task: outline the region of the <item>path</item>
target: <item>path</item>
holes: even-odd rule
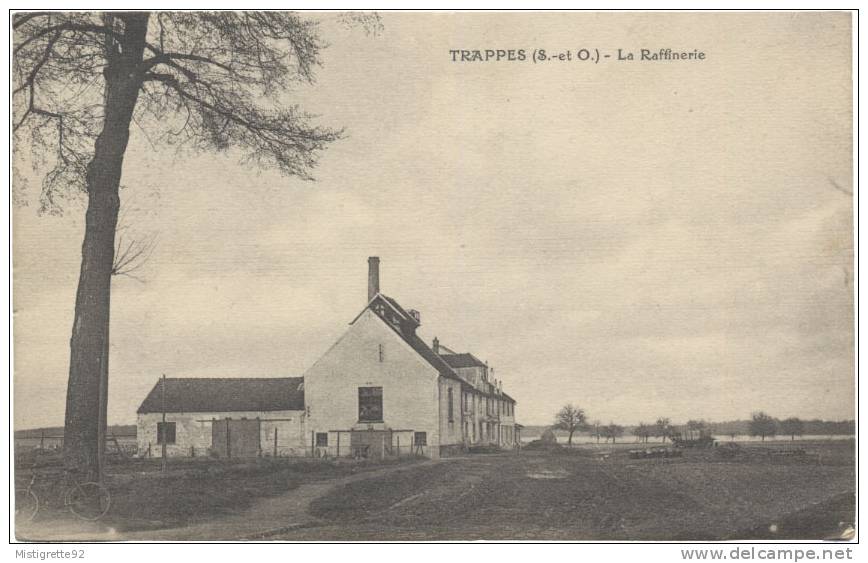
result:
[[[450,462],[460,458],[447,458],[410,464],[385,467],[331,480],[304,484],[281,495],[263,499],[241,512],[182,527],[142,531],[118,532],[98,522],[64,521],[62,528],[53,526],[49,529],[37,523],[18,527],[15,535],[23,541],[202,541],[267,539],[296,529],[317,526],[321,521],[307,513],[310,502],[334,489],[359,480],[374,478],[397,472],[439,463]]]

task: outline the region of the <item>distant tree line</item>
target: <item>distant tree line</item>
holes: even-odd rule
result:
[[[793,417],[778,421],[774,419],[779,427],[774,435],[790,435],[790,437],[806,435],[815,436],[855,435],[855,421],[851,420],[839,421],[826,421],[818,419],[805,420]],[[751,420],[739,420],[711,424],[711,431],[718,436],[728,436],[747,435],[760,436],[751,431],[751,425],[755,424],[752,416]]]
[[[777,436],[786,436],[792,440],[805,435],[826,436],[855,434],[855,421],[851,420],[841,421],[805,420],[795,417],[778,419],[762,411],[753,412],[749,420],[741,420],[717,423],[709,422],[703,419],[692,419],[681,425],[673,424],[669,417],[660,417],[653,423],[640,422],[633,426],[622,426],[614,423],[604,424],[599,420],[589,421],[585,410],[570,403],[562,407],[555,416],[555,420],[551,428],[567,433],[567,443],[572,446],[573,437],[578,433],[588,433],[598,444],[602,441],[614,443],[626,433],[632,434],[636,442],[647,443],[652,440],[662,442],[674,439],[695,440],[711,436],[727,436],[731,437],[749,435],[763,440]],[[531,427],[526,429],[526,434],[531,434]]]

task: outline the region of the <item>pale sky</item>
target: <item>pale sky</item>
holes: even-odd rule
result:
[[[113,279],[109,422],[133,423],[136,409],[158,377],[301,376],[333,343],[365,304],[368,255],[381,256],[381,290],[422,315],[421,336],[487,360],[517,402],[517,422],[544,425],[566,401],[585,407],[591,419],[632,424],[657,418],[730,420],[764,409],[774,416],[841,419],[854,417],[854,361],[852,231],[852,137],[849,14],[384,14],[382,34],[372,37],[327,21],[321,29],[328,46],[315,84],[287,93],[287,100],[319,115],[319,124],[346,128],[347,136],[323,153],[312,183],[242,166],[237,154],[176,154],[172,148],[153,146],[134,125],[122,182],[130,233],[158,236],[158,245],[139,280]],[[70,205],[63,217],[39,216],[34,205],[14,209],[15,427],[62,425],[83,222],[82,206]],[[449,49],[581,49],[608,51],[671,48],[705,51],[703,62],[452,63]]]

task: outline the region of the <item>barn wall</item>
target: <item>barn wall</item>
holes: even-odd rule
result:
[[[427,433],[426,455],[438,458],[440,441],[438,372],[426,362],[398,335],[371,311],[367,309],[348,329],[338,342],[321,357],[305,374],[305,400],[310,412],[307,433],[366,428],[423,431]],[[375,424],[359,423],[358,418],[358,387],[383,387],[384,423]],[[402,433],[400,438],[403,450],[412,438],[410,433]],[[329,436],[330,447],[335,443],[336,435],[333,431]],[[384,353],[380,361],[380,345]]]
[[[303,411],[275,411],[261,412],[251,411],[246,412],[194,413],[166,413],[166,422],[176,422],[176,444],[167,444],[167,456],[191,456],[191,445],[196,456],[207,456],[211,447],[212,432],[211,419],[222,420],[226,418],[239,419],[243,418],[252,419],[261,418],[260,442],[263,456],[274,455],[274,430],[277,428],[278,456],[305,455],[305,425]],[[143,457],[148,455],[149,447],[151,457],[161,457],[162,447],[157,440],[157,423],[162,420],[162,413],[138,414],[137,428],[138,456]],[[268,420],[270,419],[290,419],[288,420]]]

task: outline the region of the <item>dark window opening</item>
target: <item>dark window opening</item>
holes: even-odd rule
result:
[[[157,422],[157,444],[163,444],[165,436],[165,444],[174,444],[176,441],[176,422]]]
[[[453,394],[453,389],[450,387],[447,394],[448,396],[447,401],[448,399],[448,421],[453,423],[454,419]]]
[[[427,446],[427,432],[414,432],[414,446]]]
[[[316,433],[315,440],[316,447],[328,447],[328,433],[323,432],[321,433]]]
[[[358,389],[359,417],[359,422],[383,422],[383,405],[382,400],[383,394],[382,387],[361,387]]]

